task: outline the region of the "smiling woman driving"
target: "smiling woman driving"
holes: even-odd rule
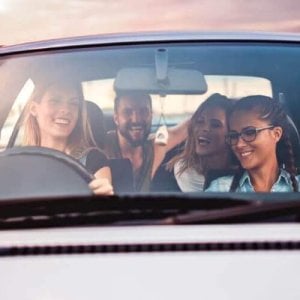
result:
[[[240,162],[240,170],[233,176],[226,176],[214,180],[206,191],[216,191],[223,192],[227,191],[250,192],[281,192],[298,191],[299,179],[296,175],[296,170],[291,142],[288,133],[288,121],[287,116],[278,102],[268,97],[257,95],[243,98],[234,105],[229,117],[229,132],[226,137],[227,142]]]
[[[86,109],[80,86],[65,79],[62,81],[56,80],[55,82],[47,83],[39,83],[36,87],[24,111],[24,131],[23,146],[38,146],[50,148],[63,152],[82,162],[86,166],[87,170],[94,174],[95,179],[90,183],[90,187],[95,194],[102,194],[109,195],[113,193],[111,182],[111,174],[106,157],[100,150],[96,148],[87,119]]]

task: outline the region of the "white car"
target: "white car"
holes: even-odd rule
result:
[[[298,192],[270,192],[262,193],[183,191],[174,173],[165,169],[166,163],[186,147],[185,141],[169,151],[152,180],[148,190],[137,190],[131,164],[122,158],[109,160],[115,196],[93,195],[88,183],[94,178],[82,163],[62,152],[44,147],[24,145],[24,125],[27,105],[41,80],[49,84],[54,80],[73,80],[79,84],[85,105],[89,106],[88,116],[94,139],[100,149],[105,149],[107,131],[115,129],[114,102],[116,95],[129,92],[150,94],[153,114],[151,129],[153,134],[162,126],[171,127],[191,117],[199,105],[212,94],[219,93],[235,101],[245,97],[259,94],[272,98],[283,106],[289,120],[291,143],[295,158],[295,169],[300,166],[299,138],[300,118],[300,35],[233,33],[164,33],[105,35],[44,41],[0,48],[0,125],[1,131],[0,177],[0,299],[251,299],[300,299],[298,280],[300,276],[300,201]],[[62,130],[71,121],[65,116],[59,119]],[[132,130],[137,136],[142,125],[134,125]],[[241,133],[228,138],[240,140]],[[92,116],[100,107],[100,115]],[[200,143],[208,144],[202,137]]]

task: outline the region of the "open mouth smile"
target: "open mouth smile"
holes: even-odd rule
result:
[[[143,126],[131,126],[130,129],[130,131],[138,132],[143,130]]]
[[[245,150],[243,151],[237,152],[238,157],[242,158],[240,159],[245,159],[250,157],[253,153],[253,151],[249,150]]]
[[[68,119],[66,118],[56,118],[54,121],[55,124],[62,125],[68,125],[72,122]]]
[[[201,137],[198,137],[198,143],[203,146],[209,145],[211,142],[212,141],[208,138],[204,137],[199,136]]]

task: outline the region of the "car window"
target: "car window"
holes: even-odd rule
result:
[[[208,86],[207,93],[200,95],[167,95],[163,97],[156,95],[151,95],[153,111],[153,125],[156,129],[162,111],[170,124],[176,124],[181,121],[190,116],[196,111],[197,107],[211,95],[214,93],[219,93],[233,99],[238,99],[245,96],[256,94],[261,94],[272,97],[272,87],[271,83],[268,79],[252,76],[213,75],[204,76]],[[116,96],[113,87],[114,79],[107,79],[105,80],[96,80],[84,82],[82,84],[84,98],[96,103],[104,111],[108,114],[112,114],[114,108],[114,104],[112,100]]]
[[[298,68],[300,52],[297,44],[236,42],[202,43],[156,43],[144,45],[78,47],[65,49],[41,51],[23,54],[6,54],[1,57],[0,76],[3,80],[1,98],[4,104],[1,113],[1,149],[32,146],[45,146],[46,134],[56,141],[63,140],[66,144],[62,151],[84,167],[89,166],[88,170],[93,176],[100,170],[111,169],[109,177],[116,193],[196,193],[215,192],[296,191],[299,162],[299,105]],[[256,181],[254,170],[271,157],[268,167],[274,169],[273,184],[267,188]],[[287,125],[279,123],[272,107],[261,107],[274,102],[278,103],[286,117]],[[85,122],[85,117],[87,122],[79,139],[73,138],[73,129],[79,126],[76,122]],[[69,96],[63,99],[59,98],[59,91],[65,86],[68,90]],[[101,154],[87,155],[89,148],[99,148]],[[35,131],[35,140],[28,138],[28,129]],[[44,112],[47,105],[52,107],[52,113]],[[245,103],[240,107],[234,105],[246,98]],[[31,126],[27,124],[29,116],[34,117]],[[227,99],[231,109],[223,108]],[[39,101],[45,98],[46,104],[42,107]],[[237,181],[235,189],[231,190],[233,180]],[[70,81],[76,84],[76,95],[74,95],[75,85],[71,88]],[[56,107],[63,107],[59,113],[55,112]],[[33,99],[39,91],[41,98]],[[207,104],[209,98],[215,105]],[[49,93],[48,87],[55,86]]]
[[[14,129],[21,114],[24,109],[25,105],[33,91],[34,87],[34,85],[31,79],[28,79],[24,85],[21,89],[14,102],[1,131],[1,145],[2,151],[6,147],[12,134]],[[19,144],[22,142],[20,141],[19,141],[15,144]]]

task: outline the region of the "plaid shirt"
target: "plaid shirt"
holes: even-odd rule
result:
[[[279,176],[277,180],[272,187],[270,192],[293,192],[292,184],[289,173],[285,170],[281,169]],[[233,180],[233,176],[225,176],[212,181],[209,187],[204,191],[211,192],[229,192]],[[250,177],[246,170],[240,179],[238,187],[237,186],[236,192],[255,192],[255,191],[251,182]],[[299,176],[295,176],[298,183],[299,183]]]

